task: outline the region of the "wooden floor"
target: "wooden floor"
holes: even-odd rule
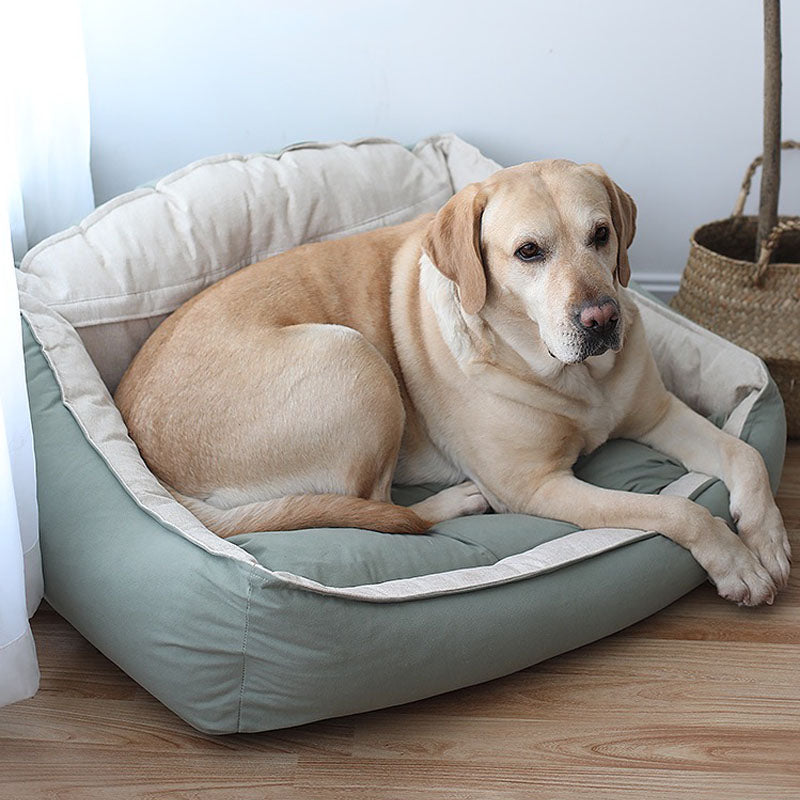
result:
[[[482,800],[604,798],[771,800],[800,798],[800,570],[795,571],[790,587],[771,608],[745,609],[724,603],[707,584],[657,615],[617,635],[498,681],[406,706],[269,734],[213,737],[197,733],[168,711],[101,655],[46,605],[32,620],[42,671],[41,690],[35,698],[0,710],[0,800],[78,800],[138,798],[249,800],[258,798]],[[791,444],[779,498],[796,554],[800,552],[800,443]]]

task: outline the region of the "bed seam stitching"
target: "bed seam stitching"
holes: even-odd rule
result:
[[[242,663],[236,727],[237,732],[241,732],[241,720],[246,678],[246,655],[249,630],[249,623],[254,573],[253,565],[251,565],[248,576],[248,588],[245,615],[245,623],[244,627],[241,653]]]

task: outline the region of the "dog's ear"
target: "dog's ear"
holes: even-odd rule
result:
[[[486,195],[479,183],[473,183],[456,193],[439,211],[430,224],[423,240],[423,248],[438,270],[457,285],[461,304],[466,313],[474,314],[481,310],[485,303],[487,287],[480,241],[481,219],[486,203]]]
[[[635,203],[629,195],[610,179],[603,168],[596,164],[584,165],[603,182],[610,200],[612,220],[618,239],[617,270],[617,276],[620,283],[623,287],[628,285],[631,274],[630,265],[627,251],[633,240],[636,229],[636,219],[637,211]]]

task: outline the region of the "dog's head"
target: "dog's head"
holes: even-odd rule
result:
[[[513,319],[518,332],[520,320],[529,320],[538,326],[538,337],[552,356],[569,365],[610,350],[620,350],[625,329],[618,289],[629,284],[630,268],[627,253],[635,232],[636,208],[632,200],[597,165],[555,160],[528,163],[499,171],[481,183],[471,184],[460,191],[436,214],[425,235],[423,248],[436,268],[456,285],[463,312],[496,320]]]

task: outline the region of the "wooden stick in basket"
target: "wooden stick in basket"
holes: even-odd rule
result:
[[[781,134],[781,55],[780,0],[764,0],[764,90],[763,167],[760,196],[759,217],[754,260],[758,262],[761,252],[762,244],[777,223],[778,197],[779,193],[781,152],[780,146]]]

